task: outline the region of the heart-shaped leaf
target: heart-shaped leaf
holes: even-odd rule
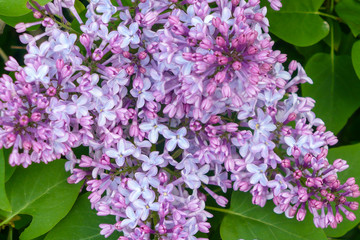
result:
[[[46,236],[45,240],[64,240],[62,239],[71,240],[92,240],[103,239],[102,235],[100,235],[101,227],[100,229],[99,224],[103,223],[107,223],[112,224],[116,221],[114,216],[97,216],[96,211],[91,209],[90,200],[89,202],[88,196],[91,194],[89,193],[83,195],[78,198],[75,204],[67,216],[52,229]],[[116,240],[119,234],[113,233],[108,239],[112,240]]]
[[[216,211],[221,211],[226,214],[221,224],[221,235],[222,239],[231,240],[235,240],[242,239],[246,240],[261,239],[284,240],[327,240],[325,233],[322,230],[315,227],[310,217],[306,217],[303,222],[299,222],[295,219],[287,219],[283,214],[279,215],[273,212],[274,204],[269,202],[262,208],[252,204],[251,200],[252,196],[248,193],[237,192],[233,192],[231,200],[231,205],[230,209],[224,209],[211,207],[206,209]]]
[[[353,45],[351,54],[353,66],[358,77],[360,80],[360,41],[358,41],[353,44]]]
[[[270,23],[270,31],[277,36],[285,41],[298,46],[309,46],[315,44],[328,35],[329,31],[329,24],[320,17],[318,11],[324,0],[287,0],[282,2],[283,6],[279,11],[275,11],[268,7],[268,11],[267,16]]]
[[[5,161],[7,161],[4,156],[3,149],[0,149],[0,208],[3,210],[7,211],[11,211],[11,206],[7,197],[5,186]]]
[[[26,169],[19,167],[11,178],[6,184],[7,193],[12,209],[12,210],[0,224],[1,226],[7,223],[16,216],[20,214],[24,214],[31,215],[33,218],[31,223],[20,236],[20,240],[30,240],[42,235],[47,232],[53,227],[69,212],[77,197],[80,189],[81,184],[73,185],[67,183],[68,174],[64,169],[64,160],[57,160],[48,164],[33,164]]]
[[[328,154],[328,158],[330,162],[334,161],[336,159],[340,158],[345,160],[349,163],[349,168],[342,172],[337,175],[342,183],[346,181],[349,177],[355,177],[359,182],[360,170],[360,144],[356,144],[354,145],[344,146],[330,149]],[[340,237],[346,234],[350,230],[360,223],[360,209],[359,209],[353,213],[355,213],[357,218],[355,221],[350,221],[344,217],[344,221],[338,225],[336,229],[329,228],[325,230],[326,234],[330,237]],[[360,203],[359,197],[353,200],[355,200]]]
[[[356,0],[343,0],[336,4],[335,9],[336,12],[340,17],[349,27],[354,36],[356,37],[359,35],[360,31],[360,2]]]
[[[322,53],[318,53],[309,59],[305,69],[308,75],[312,78],[314,83],[313,85],[303,84],[302,87],[303,96],[313,97],[316,101],[314,111],[317,116],[323,119],[328,129],[332,131],[336,134],[341,130],[346,123],[348,119],[360,105],[360,81],[358,80],[351,63],[351,58],[348,56],[334,56],[333,60],[329,54]]]
[[[9,16],[21,16],[26,14],[30,12],[31,10],[26,7],[26,3],[30,0],[11,0],[13,1],[5,0],[0,0],[0,15]],[[52,0],[37,0],[37,1],[40,5],[44,5]]]

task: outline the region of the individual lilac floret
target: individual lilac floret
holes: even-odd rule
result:
[[[268,182],[268,180],[266,177],[265,172],[266,174],[267,165],[265,164],[261,164],[258,166],[257,166],[254,164],[248,164],[247,166],[246,164],[246,169],[251,173],[252,173],[250,180],[250,183],[253,184],[259,183],[264,186],[267,186]]]
[[[139,27],[137,23],[131,23],[128,29],[126,26],[120,25],[119,25],[118,29],[117,29],[120,34],[122,37],[122,41],[120,47],[123,48],[127,47],[129,44],[133,44],[134,45],[139,44],[140,40],[140,39],[137,33],[139,29]]]
[[[119,139],[121,140],[117,143],[117,149],[115,149],[111,148],[105,151],[108,157],[113,158],[115,159],[116,163],[119,167],[123,166],[126,158],[127,157],[134,153],[134,146],[129,142],[123,139]]]
[[[174,133],[168,129],[164,129],[163,132],[163,136],[167,139],[168,139],[165,146],[168,151],[172,151],[176,148],[177,144],[181,149],[186,149],[190,147],[189,141],[185,138],[187,131],[185,127],[182,127]]]

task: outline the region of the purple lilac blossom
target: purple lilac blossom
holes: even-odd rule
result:
[[[297,95],[298,84],[312,81],[298,62],[292,60],[287,71],[283,64],[287,59],[285,54],[273,49],[274,43],[268,33],[269,22],[265,16],[267,9],[259,6],[260,0],[189,0],[181,4],[175,0],[142,0],[136,2],[135,11],[117,1],[103,0],[90,0],[83,23],[74,7],[74,1],[55,1],[44,6],[32,9],[39,22],[29,25],[22,23],[17,26],[18,33],[33,25],[42,24],[45,32],[34,37],[25,33],[19,39],[28,45],[24,68],[11,56],[5,69],[15,73],[15,82],[6,74],[0,78],[0,147],[13,148],[9,160],[11,165],[28,166],[32,163],[49,162],[64,156],[69,159],[64,168],[72,173],[67,182],[76,184],[85,178],[86,190],[90,192],[89,200],[100,216],[114,215],[114,224],[100,224],[101,234],[108,238],[114,231],[123,232],[121,240],[152,239],[155,235],[162,239],[196,239],[196,232],[208,233],[211,226],[207,220],[213,216],[206,209],[206,198],[214,198],[220,206],[225,207],[229,200],[207,187],[211,184],[225,192],[229,189],[247,192],[253,196],[252,203],[263,207],[269,199],[276,204],[274,211],[302,221],[308,212],[314,215],[314,224],[318,227],[336,227],[343,219],[342,214],[351,220],[355,219],[354,211],[359,205],[348,198],[360,196],[359,188],[352,177],[342,184],[336,175],[348,167],[346,161],[337,158],[331,165],[327,157],[328,147],[337,144],[337,139],[313,113],[314,100]],[[69,32],[62,8],[69,8],[81,25],[81,36]],[[72,150],[80,146],[89,147],[89,155],[76,156]],[[268,0],[275,11],[281,8],[281,0]]]

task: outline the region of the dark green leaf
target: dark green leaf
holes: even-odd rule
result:
[[[303,96],[311,97],[316,100],[314,111],[318,117],[323,119],[328,129],[332,131],[336,134],[341,130],[346,123],[348,119],[352,114],[360,105],[360,83],[352,67],[350,56],[334,56],[334,61],[329,54],[319,53],[313,56],[308,62],[305,69],[308,75],[312,78],[314,83],[313,85],[307,84],[302,85]]]
[[[0,15],[7,16],[22,16],[31,11],[31,10],[26,7],[26,2],[27,4],[28,0],[11,0],[13,1],[5,0],[0,0]],[[37,0],[37,1],[40,5],[44,5],[52,0]]]
[[[334,48],[337,52],[339,49],[340,45],[342,36],[342,32],[340,26],[340,24],[336,21],[332,19],[329,19],[329,23],[333,26],[334,36]],[[331,47],[331,34],[328,34],[326,38],[323,39],[326,44],[330,47]]]
[[[283,5],[280,11],[275,11],[268,7],[268,12],[267,16],[270,23],[270,31],[280,38],[292,44],[299,46],[309,46],[315,44],[328,35],[329,31],[329,24],[320,17],[318,11],[324,0],[288,0],[282,1]]]
[[[0,149],[0,208],[3,210],[7,211],[11,211],[11,206],[7,197],[5,186],[5,161],[7,161],[4,156],[3,149]]]
[[[360,79],[360,41],[358,41],[353,44],[351,55],[352,57],[352,63],[356,73],[359,79]],[[359,13],[360,15],[360,12]]]
[[[4,21],[7,24],[13,27],[15,27],[15,25],[21,22],[27,23],[39,21],[39,19],[34,18],[32,12],[31,12],[21,16],[16,17],[6,16],[0,16],[0,19]],[[30,28],[26,30],[29,31],[37,29],[41,25],[37,25]]]
[[[329,149],[328,158],[330,162],[331,162],[339,158],[346,160],[349,164],[349,168],[342,172],[338,174],[339,178],[342,183],[346,181],[349,177],[355,177],[358,181],[358,176],[360,176],[360,144],[355,144],[357,145],[352,145]],[[357,218],[355,221],[349,221],[344,216],[344,221],[338,225],[336,229],[332,229],[330,228],[325,230],[326,234],[331,237],[340,237],[346,234],[350,230],[360,223],[360,209],[359,209],[353,213],[355,213]],[[356,201],[360,203],[359,197]]]
[[[88,197],[90,192],[79,197],[75,204],[67,216],[50,231],[46,236],[45,240],[64,240],[62,239],[71,240],[93,240],[104,239],[100,233],[101,229],[98,225],[102,223],[107,223],[111,224],[115,223],[115,216],[97,216],[96,211],[91,209],[91,206]],[[116,240],[119,236],[115,231],[108,239],[112,240],[112,239]]]
[[[252,196],[248,193],[237,192],[233,192],[230,209],[212,208],[208,208],[208,210],[223,211],[226,215],[221,224],[221,235],[222,239],[231,240],[245,239],[246,240],[260,239],[283,240],[325,240],[327,239],[323,231],[315,227],[311,218],[307,217],[303,222],[299,222],[295,219],[287,219],[283,214],[279,215],[273,212],[274,204],[270,202],[267,203],[264,208],[252,204],[251,200]]]
[[[64,169],[64,160],[57,160],[48,164],[33,164],[26,169],[18,167],[11,179],[6,183],[6,187],[12,210],[4,221],[0,223],[0,226],[6,224],[14,217],[20,214],[32,215],[33,219],[31,223],[20,236],[20,240],[26,240],[35,238],[44,234],[57,224],[70,210],[74,203],[78,195],[81,184],[71,185],[67,183],[68,174]]]
[[[355,37],[359,36],[360,30],[360,2],[356,0],[343,0],[336,4],[335,9],[336,12],[344,22],[348,25],[352,32]]]
[[[121,0],[121,1],[124,6],[132,6],[133,4],[131,0]]]
[[[86,10],[85,6],[83,4],[80,0],[75,0],[74,5],[75,8],[78,13],[80,13],[85,10]]]

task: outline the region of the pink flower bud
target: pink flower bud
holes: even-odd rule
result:
[[[343,217],[342,216],[338,211],[335,216],[335,220],[337,223],[341,223],[343,221]]]
[[[300,179],[302,177],[302,173],[301,170],[297,169],[293,174],[293,177],[296,179]]]
[[[39,19],[43,17],[42,15],[39,11],[35,11],[33,14],[34,18]]]
[[[210,40],[206,38],[202,40],[199,45],[201,48],[208,50],[213,48],[213,44],[212,44],[211,40]]]
[[[166,173],[164,172],[160,172],[158,177],[160,181],[161,184],[163,184],[167,182],[168,181],[168,177]]]
[[[57,59],[56,63],[56,67],[58,72],[62,72],[61,71],[64,67],[65,63],[64,65],[64,60],[62,59]]]
[[[358,210],[359,206],[359,203],[357,202],[350,202],[349,207],[350,209],[354,211]]]
[[[103,154],[99,161],[101,163],[99,164],[105,165],[109,165],[110,163],[110,159],[107,155]]]
[[[308,179],[307,177],[306,183],[305,183],[307,187],[313,187],[315,184],[314,179],[310,177]]]
[[[354,221],[356,219],[356,215],[352,212],[349,211],[347,215],[346,213],[346,218],[351,221]]]
[[[298,210],[300,211],[297,212],[297,216],[296,217],[298,221],[303,221],[305,218],[306,214],[306,210],[302,208]]]
[[[71,75],[72,73],[72,67],[69,65],[65,65],[61,71],[61,75],[64,79],[65,78]]]
[[[45,27],[50,27],[54,25],[55,24],[54,20],[48,17],[47,17],[43,20],[42,25]]]
[[[222,65],[226,65],[228,62],[228,58],[224,56],[220,56],[219,58],[218,56],[218,64]]]
[[[17,33],[22,33],[26,31],[26,27],[25,23],[22,22],[17,24],[16,23],[15,28]]]
[[[168,18],[169,23],[172,25],[174,25],[180,23],[179,18],[179,17],[172,15],[171,14]]]
[[[282,167],[286,168],[290,168],[291,167],[291,163],[289,159],[283,159],[281,163]]]
[[[159,234],[166,234],[167,233],[167,229],[165,225],[160,225],[158,228]]]
[[[26,83],[23,87],[22,89],[24,94],[27,95],[31,95],[33,90],[31,84]]]
[[[28,124],[29,120],[28,116],[24,115],[20,117],[19,120],[19,124],[23,126],[26,126]]]
[[[90,46],[91,41],[89,36],[85,33],[83,34],[79,37],[80,42],[85,48],[89,48]]]
[[[350,186],[354,185],[356,182],[355,183],[355,178],[353,177],[349,178],[348,178],[346,182],[347,185]]]
[[[92,165],[92,159],[89,157],[85,155],[82,155],[81,158],[79,165],[81,167],[91,167]]]
[[[224,98],[229,98],[231,95],[231,89],[228,83],[224,83],[222,87],[222,94]]]
[[[139,59],[141,60],[143,60],[147,57],[147,53],[144,51],[139,53]]]
[[[97,61],[101,60],[104,54],[102,50],[98,48],[96,49],[95,49],[92,55],[92,59],[96,61]]]
[[[216,44],[221,47],[225,47],[226,46],[226,42],[224,38],[220,36],[219,36],[217,37],[216,38]]]
[[[232,68],[237,71],[241,69],[242,68],[242,64],[240,62],[236,61],[232,64]]]
[[[314,180],[315,182],[315,186],[318,186],[316,187],[321,188],[323,185],[323,181],[320,177],[316,177]]]
[[[49,96],[55,96],[57,91],[56,92],[56,88],[52,86],[51,86],[47,89],[46,94]]]

